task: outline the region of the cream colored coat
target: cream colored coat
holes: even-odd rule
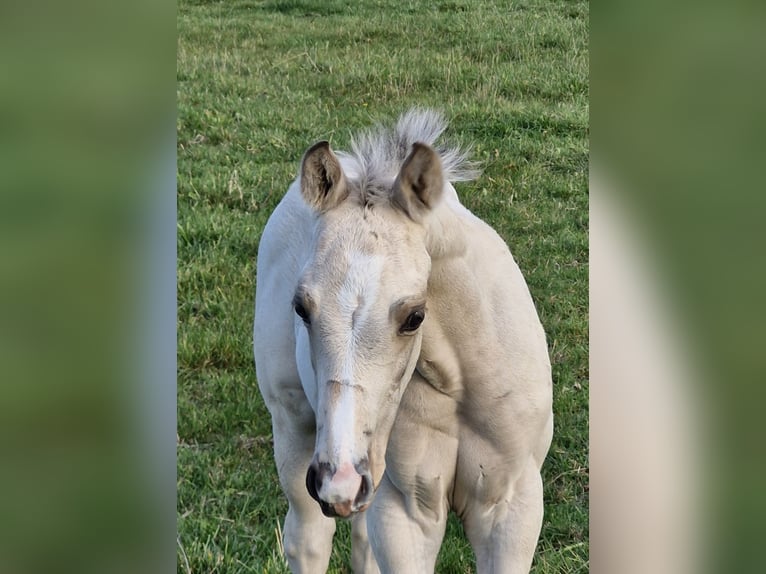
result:
[[[325,572],[329,561],[336,516],[352,518],[354,572],[432,573],[450,509],[456,512],[475,551],[478,572],[528,573],[542,522],[543,505],[540,469],[552,437],[551,376],[545,336],[525,282],[503,239],[461,205],[451,182],[470,177],[461,152],[431,147],[446,125],[437,113],[416,109],[402,116],[394,129],[373,131],[354,142],[353,153],[335,155],[325,141],[315,145],[305,154],[300,174],[270,218],[259,245],[254,344],[258,383],[272,418],[277,471],[290,505],[284,527],[284,549],[293,572]]]

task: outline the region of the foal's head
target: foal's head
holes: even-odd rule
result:
[[[426,247],[426,220],[443,193],[444,179],[440,157],[429,145],[415,143],[394,180],[387,183],[354,181],[347,176],[326,141],[311,146],[303,159],[300,185],[304,200],[318,214],[313,254],[303,272],[294,295],[294,309],[308,333],[318,396],[311,398],[316,408],[316,442],[314,456],[306,477],[308,491],[327,515],[347,516],[367,508],[384,472],[386,446],[401,398],[414,371],[421,346],[421,325],[427,318],[427,288],[431,263]]]

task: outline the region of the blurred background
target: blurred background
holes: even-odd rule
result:
[[[175,7],[171,2],[5,2],[0,10],[0,517],[0,572],[147,572],[161,564],[166,572],[174,568],[175,504],[175,175],[174,114]]]
[[[763,333],[766,257],[763,218],[766,199],[763,178],[766,67],[763,30],[766,6],[755,2],[624,2],[592,3],[591,101],[592,105],[591,212],[591,507],[592,563],[594,572],[753,572],[762,570],[757,541],[763,536],[764,497],[761,488],[764,464],[760,407],[764,396]]]
[[[32,2],[3,6],[0,21],[0,534],[0,572],[164,572],[175,567],[175,174],[174,109],[175,6],[166,2]],[[766,285],[765,193],[760,171],[765,161],[766,7],[760,2],[618,1],[592,3],[591,314],[591,553],[594,572],[760,572],[759,546],[766,507],[763,491],[763,301]]]

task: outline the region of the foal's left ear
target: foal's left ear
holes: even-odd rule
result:
[[[304,199],[311,207],[319,211],[326,211],[339,205],[348,195],[348,190],[345,177],[339,161],[331,149],[328,141],[320,141],[308,149],[304,156],[301,169],[301,192]]]
[[[392,201],[406,213],[412,220],[419,221],[431,209],[436,205],[443,193],[444,179],[441,161],[435,150],[429,145],[417,142],[413,144],[413,150],[405,160],[393,186]]]

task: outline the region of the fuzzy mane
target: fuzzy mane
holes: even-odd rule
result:
[[[360,195],[361,204],[365,205],[388,199],[392,183],[415,142],[423,142],[434,147],[441,159],[445,180],[451,182],[472,180],[478,176],[479,172],[477,165],[468,159],[468,150],[464,150],[459,147],[435,143],[448,126],[442,113],[429,109],[413,108],[401,115],[395,126],[390,127],[379,125],[352,138],[351,145],[351,152],[338,152],[337,155],[352,186]]]

